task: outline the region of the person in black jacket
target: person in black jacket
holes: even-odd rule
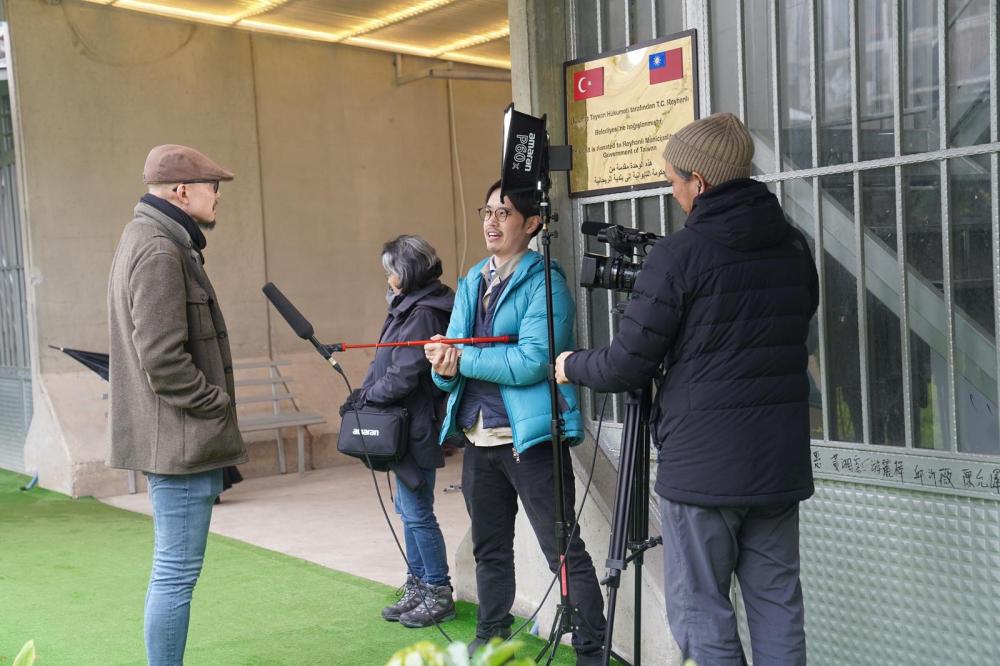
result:
[[[556,378],[611,393],[647,386],[663,367],[650,426],[659,454],[655,491],[660,495],[668,623],[684,655],[701,664],[745,664],[729,593],[733,573],[740,582],[749,625],[754,665],[805,664],[804,607],[799,575],[798,503],[812,495],[806,339],[818,302],[818,277],[805,237],[787,222],[779,202],[762,183],[749,179],[754,144],[744,125],[732,114],[715,114],[688,125],[670,138],[664,155],[674,197],[688,215],[684,228],[654,244],[639,274],[617,334],[609,347],[559,355]]]
[[[436,468],[444,467],[442,450],[438,443],[439,429],[438,415],[445,395],[432,383],[429,364],[420,346],[379,348],[363,381],[357,403],[382,406],[395,405],[405,407],[409,415],[409,442],[406,456],[394,469],[398,481],[395,499],[395,511],[401,516],[409,569],[400,600],[382,610],[382,618],[411,627],[423,627],[453,618],[455,610],[444,539],[433,510]],[[434,248],[419,236],[402,235],[382,246],[382,261],[389,287],[387,294],[388,311],[379,342],[394,342],[426,339],[447,329],[455,293],[440,281],[442,266]]]

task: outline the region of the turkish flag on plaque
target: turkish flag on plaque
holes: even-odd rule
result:
[[[651,85],[681,79],[683,78],[683,49],[678,48],[650,54],[648,59],[649,73],[649,81]]]
[[[600,67],[582,71],[574,74],[574,100],[579,101],[594,97],[598,97],[604,95],[604,67]]]

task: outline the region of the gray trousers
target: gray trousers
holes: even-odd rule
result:
[[[674,502],[660,496],[664,553],[664,581],[668,622],[685,658],[693,659],[701,666],[739,666],[746,663],[738,634],[736,617],[730,598],[732,575],[739,580],[749,627],[754,666],[800,666],[806,664],[803,597],[800,582],[798,503],[756,507],[726,508],[697,506]]]

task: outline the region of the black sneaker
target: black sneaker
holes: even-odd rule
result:
[[[436,586],[422,585],[422,596],[418,591],[415,606],[410,610],[399,617],[399,623],[408,628],[423,628],[438,623],[453,619],[456,615],[452,587],[448,585]]]
[[[490,636],[485,638],[477,636],[468,646],[468,654],[471,660],[476,651],[477,651],[495,637],[505,640],[509,638],[511,634],[511,629],[508,627],[500,630],[496,633]]]
[[[421,581],[412,575],[407,575],[406,581],[401,591],[401,598],[394,604],[383,608],[381,612],[383,619],[392,622],[400,621],[400,616],[416,607],[420,602],[420,589],[423,585]]]

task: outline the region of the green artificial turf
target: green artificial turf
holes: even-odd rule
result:
[[[151,563],[152,523],[149,517],[106,506],[92,499],[75,500],[46,490],[19,491],[28,478],[0,470],[0,665],[9,664],[25,642],[34,638],[39,666],[145,664],[142,628],[144,598]],[[380,620],[379,609],[396,599],[393,588],[220,536],[211,535],[202,576],[195,590],[185,663],[189,666],[316,664],[383,665],[396,650],[423,639],[446,644],[435,628],[413,630]],[[457,619],[443,625],[454,640],[468,641],[474,637],[475,605],[459,602]],[[561,645],[555,664],[575,663],[570,647]],[[542,643],[529,635],[523,656],[534,656]]]

